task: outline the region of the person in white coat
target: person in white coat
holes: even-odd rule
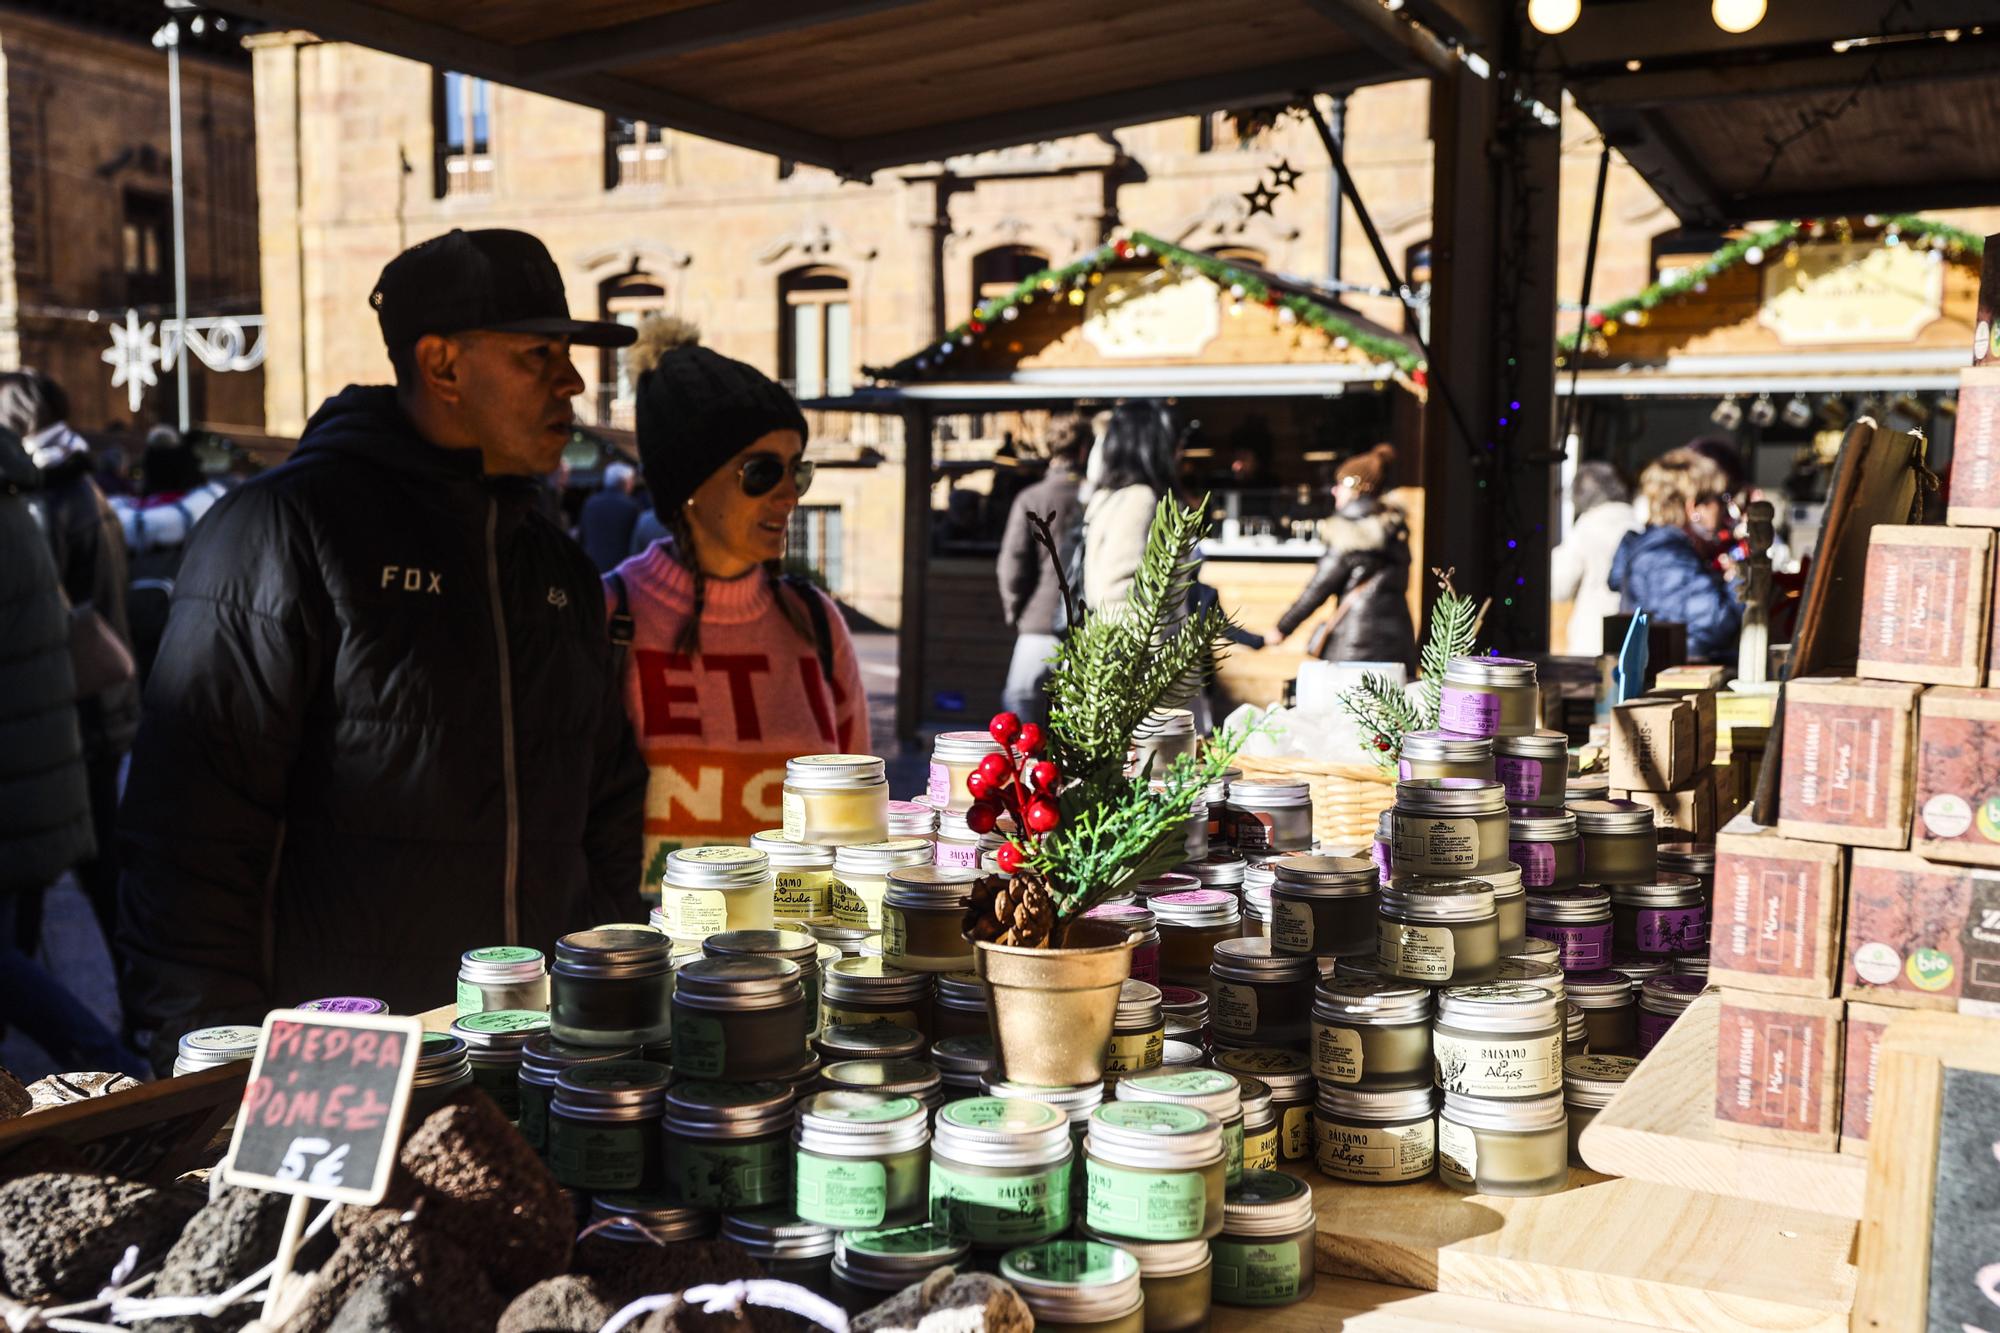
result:
[[[1580,464],[1571,485],[1573,516],[1567,537],[1551,552],[1551,601],[1572,603],[1562,650],[1567,655],[1594,657],[1603,653],[1603,619],[1620,613],[1620,595],[1609,587],[1608,577],[1615,554],[1625,534],[1645,525],[1631,502],[1631,487],[1610,462],[1587,462]]]

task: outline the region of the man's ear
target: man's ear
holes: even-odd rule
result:
[[[464,389],[460,373],[461,348],[455,339],[439,334],[426,334],[418,339],[412,350],[412,360],[420,383],[428,394],[444,402],[456,404],[462,401]]]

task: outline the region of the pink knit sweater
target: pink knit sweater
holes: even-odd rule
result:
[[[620,565],[635,630],[621,685],[626,707],[650,771],[646,819],[646,891],[656,896],[665,854],[681,845],[746,840],[754,832],[781,827],[785,761],[799,755],[833,752],[869,753],[871,743],[866,697],[852,638],[833,603],[822,594],[833,641],[834,681],[824,680],[815,646],[791,625],[761,570],[733,580],[707,580],[698,657],[675,652],[674,642],[693,610],[693,576],[658,543]]]

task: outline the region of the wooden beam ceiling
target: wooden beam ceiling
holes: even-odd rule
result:
[[[587,29],[521,51],[521,67],[525,73],[562,77],[633,65],[817,27],[918,4],[924,0],[755,0],[754,4],[710,4],[601,28]]]
[[[1622,3],[1589,0],[1571,30],[1548,39],[1565,71],[1574,72],[1638,59],[1650,64],[1682,57],[1726,57],[1779,52],[1789,48],[1814,48],[1823,55],[1835,41],[1867,37],[1917,34],[2000,22],[2000,8],[1990,0],[1795,0],[1777,0],[1757,27],[1746,33],[1730,34],[1713,24],[1700,0],[1626,0]]]

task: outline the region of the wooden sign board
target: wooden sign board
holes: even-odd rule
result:
[[[227,1182],[302,1197],[371,1205],[384,1198],[394,1165],[422,1039],[422,1025],[417,1018],[278,1010],[267,1015],[245,1089],[225,1171]]]
[[[1912,1013],[1900,1015],[1882,1036],[1864,1213],[1859,1235],[1858,1286],[1852,1326],[1856,1333],[1955,1333],[2000,1328],[2000,1148],[2000,1020],[1958,1014]]]
[[[46,1141],[63,1144],[77,1151],[95,1171],[127,1180],[161,1184],[188,1170],[207,1164],[206,1152],[230,1114],[238,1107],[249,1066],[239,1062],[21,1116],[0,1124],[0,1181],[7,1179],[6,1156],[32,1143]]]

